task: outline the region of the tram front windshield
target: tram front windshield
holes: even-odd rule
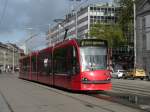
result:
[[[80,56],[82,68],[82,71],[99,70],[108,68],[107,67],[107,51],[106,47],[80,47]]]

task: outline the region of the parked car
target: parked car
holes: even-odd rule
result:
[[[127,73],[124,78],[133,78],[131,79],[140,78],[142,81],[145,77],[146,80],[147,76],[144,69],[140,68],[136,68],[134,69],[130,69]]]
[[[111,75],[112,75],[112,78],[119,78],[117,79],[123,78],[126,72],[125,70],[117,70],[113,71]]]
[[[15,67],[14,71],[17,72],[19,72],[19,67]]]

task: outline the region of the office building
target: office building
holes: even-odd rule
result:
[[[63,40],[64,38],[65,33],[65,29],[68,29],[67,37],[68,39],[75,38],[91,38],[88,35],[88,34],[90,30],[91,25],[95,23],[115,23],[117,21],[116,12],[118,8],[113,5],[114,4],[104,3],[101,3],[97,4],[92,4],[82,7],[78,10],[77,11],[75,10],[70,13],[66,15],[65,19],[60,22],[55,26],[50,29],[48,39],[47,37],[48,43],[46,44],[51,45],[52,42],[53,44]]]
[[[136,60],[137,66],[141,67],[145,69],[147,74],[150,75],[150,0],[138,0],[136,7],[137,7],[136,16],[137,16],[136,23],[136,31],[137,35],[136,40],[136,52],[137,50],[136,54],[137,56]]]
[[[7,71],[5,72],[10,71],[12,71],[13,67],[14,65],[14,67],[18,67],[19,66],[19,62],[20,50],[16,45],[10,43],[4,44],[0,42],[0,67],[1,71]]]

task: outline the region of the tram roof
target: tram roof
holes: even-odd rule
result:
[[[107,41],[105,40],[92,38],[86,39],[78,39],[80,38],[77,39],[76,38],[69,40],[69,39],[62,41],[54,45],[55,46],[67,43],[68,42],[76,41],[78,44],[79,46],[81,42],[84,41],[99,41],[107,43]]]

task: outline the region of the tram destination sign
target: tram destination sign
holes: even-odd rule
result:
[[[80,46],[106,46],[106,41],[96,40],[83,40],[80,42]]]

